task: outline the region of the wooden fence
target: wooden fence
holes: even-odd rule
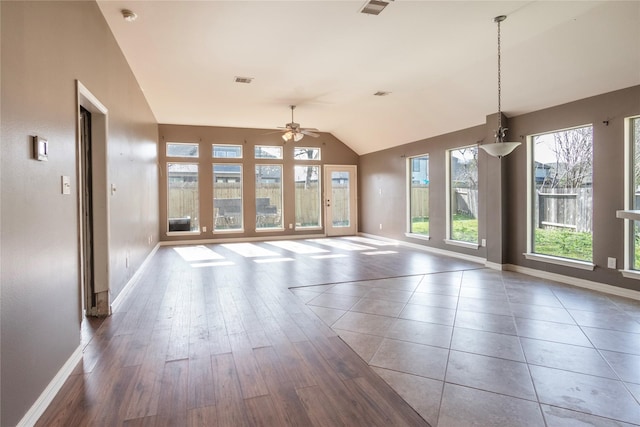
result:
[[[321,213],[322,201],[318,194],[317,182],[306,186],[305,183],[296,183],[296,195],[295,204],[296,226],[318,226],[322,223],[319,217]],[[182,218],[186,217],[197,218],[199,211],[198,207],[199,201],[197,185],[189,183],[179,188],[169,188],[169,218]],[[281,196],[281,188],[279,184],[262,184],[251,199],[245,198],[243,205],[246,211],[247,201],[254,207],[256,199],[268,199],[270,206],[275,206],[278,215],[282,215]],[[331,203],[334,216],[348,215],[349,191],[348,184],[341,185],[334,183]],[[217,215],[215,204],[215,199],[242,199],[242,190],[237,183],[216,183],[214,188],[214,216]]]
[[[537,219],[537,227],[548,229],[567,229],[580,232],[592,232],[592,188],[588,187],[587,188],[571,189],[556,188],[549,192],[537,192],[538,201],[535,214]]]

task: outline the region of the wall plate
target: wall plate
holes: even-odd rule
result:
[[[41,161],[48,161],[48,140],[42,137],[38,136],[33,136],[33,151],[34,159]]]

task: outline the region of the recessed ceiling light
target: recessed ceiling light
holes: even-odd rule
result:
[[[243,83],[248,84],[252,82],[253,78],[254,77],[247,77],[236,76],[235,75],[234,80],[236,83]]]
[[[136,14],[132,11],[128,9],[122,9],[121,12],[123,17],[125,21],[130,22],[132,22],[136,20],[137,18],[137,14]]]
[[[390,94],[392,92],[384,91],[376,91],[378,92],[374,93],[374,96],[386,96]]]
[[[388,2],[376,0],[369,0],[365,5],[360,12],[365,14],[378,15],[382,12],[382,11],[388,4]]]

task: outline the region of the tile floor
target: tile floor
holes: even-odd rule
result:
[[[468,270],[294,288],[292,290],[432,426],[619,426],[640,425],[640,302],[572,287],[515,273],[481,269]]]

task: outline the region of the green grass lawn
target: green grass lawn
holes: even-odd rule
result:
[[[591,262],[593,258],[592,235],[586,232],[577,232],[565,230],[535,229],[535,244],[534,249],[535,253],[580,260]],[[454,215],[452,223],[452,231],[451,236],[452,240],[474,243],[478,242],[478,220],[465,215]],[[412,227],[412,233],[429,235],[429,218],[413,218]],[[640,267],[640,234],[636,247],[635,258],[636,268]]]
[[[478,220],[465,215],[454,215],[453,222],[452,239],[467,242],[476,243],[478,238]],[[417,218],[413,218],[411,231],[414,233],[428,235],[429,233],[429,218]]]
[[[453,240],[472,243],[478,243],[478,219],[467,215],[459,214],[454,214],[452,222],[451,239]]]
[[[429,217],[414,217],[412,219],[411,232],[413,233],[427,235],[429,234]]]
[[[592,260],[592,234],[585,232],[578,232],[566,230],[546,229],[535,229],[535,233],[534,249],[535,253],[561,257],[581,260],[591,262]]]

